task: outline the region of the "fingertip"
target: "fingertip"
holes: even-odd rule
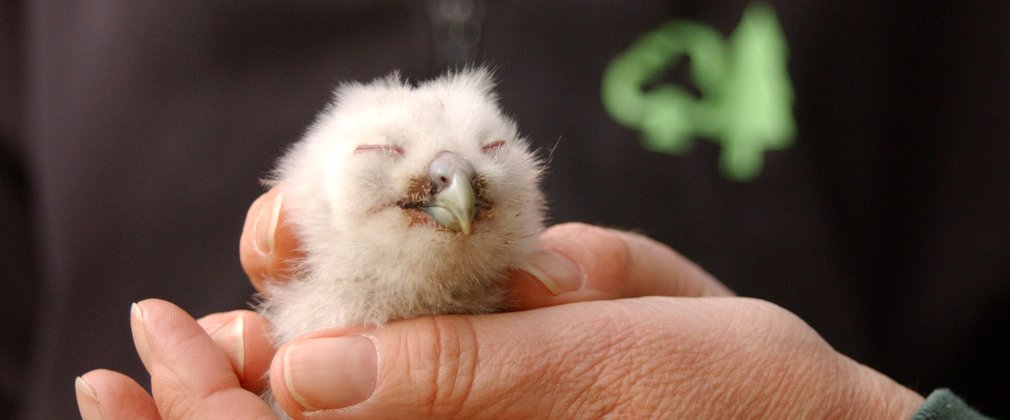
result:
[[[540,281],[554,296],[580,289],[584,283],[585,279],[583,270],[568,256],[556,250],[548,249],[541,249],[531,254],[518,268]]]
[[[140,304],[135,302],[131,304],[130,313],[130,319],[131,335],[139,357],[144,365],[148,369],[152,366],[151,351],[147,336],[147,329],[144,320],[143,310],[141,309]]]
[[[285,281],[289,276],[290,269],[301,256],[297,239],[291,226],[286,222],[285,195],[282,187],[274,187],[255,200],[247,213],[240,240],[240,263],[254,287],[261,292],[265,290],[266,283],[273,281]]]
[[[620,289],[628,259],[628,251],[623,241],[610,230],[592,225],[572,222],[553,226],[544,231],[539,238],[538,249],[526,260],[510,273],[508,280],[511,306],[515,309],[530,309],[574,302],[617,298],[622,297]]]
[[[662,296],[732,296],[731,291],[700,268],[664,244],[638,234],[581,223],[565,223],[550,227],[541,234],[537,250],[509,276],[511,303],[515,309],[528,309],[584,301],[625,298],[653,295]]]
[[[84,420],[131,418],[159,418],[157,407],[153,399],[142,386],[132,379],[118,372],[102,369],[97,369],[75,378],[75,392],[80,413]]]
[[[82,377],[78,376],[75,380],[75,392],[80,415],[83,420],[98,420],[103,418],[99,404],[95,393],[93,389]]]
[[[240,381],[243,388],[255,392],[259,392],[263,390],[267,383],[265,376],[274,352],[273,345],[270,339],[269,324],[262,316],[254,312],[246,310],[237,310],[229,312],[210,314],[201,318],[197,321],[227,357]]]
[[[579,274],[583,280],[578,289],[571,290],[575,292],[589,290],[602,293],[611,297],[622,297],[620,293],[623,279],[627,276],[630,257],[630,252],[627,244],[614,230],[583,223],[572,222],[556,225],[544,232],[540,239],[540,246],[568,258],[580,272]]]
[[[557,299],[555,294],[543,283],[543,281],[525,271],[518,269],[511,269],[507,278],[507,290],[509,291],[508,302],[510,308],[518,310],[532,309],[554,305]]]
[[[231,311],[233,312],[211,314],[197,320],[198,323],[213,340],[228,358],[239,378],[244,377],[246,361],[245,336],[246,323],[242,311]]]
[[[288,350],[292,343],[287,343],[279,348],[273,357],[270,367],[269,379],[271,392],[277,405],[290,416],[296,418],[300,417],[306,409],[302,404],[298,402],[298,398],[290,393],[288,386],[288,382],[285,376],[286,362],[286,355]]]
[[[262,290],[262,284],[267,275],[270,264],[270,259],[275,242],[272,238],[274,231],[265,232],[264,227],[270,225],[270,220],[274,218],[269,212],[274,208],[273,203],[276,193],[275,188],[259,196],[252,204],[247,212],[240,240],[240,261],[243,268],[252,283],[257,290]],[[271,236],[269,244],[265,245],[261,243],[260,237],[267,233]]]

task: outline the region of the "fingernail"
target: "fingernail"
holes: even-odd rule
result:
[[[142,310],[136,302],[131,305],[131,329],[135,344],[138,348],[138,353],[143,357],[150,354],[150,349],[146,335],[146,327],[144,324],[144,318]]]
[[[213,331],[210,335],[214,341],[223,347],[233,349],[233,352],[229,352],[229,356],[234,355],[234,360],[231,360],[234,368],[240,377],[244,377],[244,317],[241,315],[237,315],[232,320]]]
[[[83,420],[103,419],[97,398],[92,388],[79,376],[75,380],[75,389],[77,402],[80,414]]]
[[[254,223],[255,243],[257,250],[266,255],[272,254],[275,248],[275,234],[277,227],[281,207],[283,203],[283,193],[278,193],[275,197],[272,203],[266,203],[261,207]]]
[[[553,294],[557,295],[566,292],[578,290],[583,284],[582,272],[574,262],[566,256],[551,250],[542,250],[536,252],[519,268],[529,273],[543,283]]]
[[[347,407],[362,402],[371,396],[374,390],[377,373],[377,357],[375,345],[371,340],[363,337],[331,337],[304,340],[289,347],[283,357],[283,371],[285,383],[290,394],[302,407],[309,411]]]

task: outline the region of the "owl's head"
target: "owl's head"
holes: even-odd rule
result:
[[[323,111],[306,136],[283,160],[278,177],[303,200],[315,201],[303,207],[307,224],[326,226],[332,229],[301,228],[310,235],[338,235],[369,249],[408,250],[412,252],[475,249],[497,250],[536,235],[542,228],[544,202],[538,184],[543,167],[511,119],[503,114],[492,91],[494,82],[486,69],[469,69],[411,87],[395,74],[368,84],[349,83],[337,88],[335,102]]]

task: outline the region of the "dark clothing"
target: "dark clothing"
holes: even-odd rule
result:
[[[988,418],[979,413],[966,404],[959,398],[947,389],[939,389],[928,395],[920,410],[912,416],[912,420],[987,420]]]
[[[554,222],[575,220],[639,230],[673,246],[740,293],[776,302],[805,319],[838,350],[923,393],[946,385],[985,414],[1009,418],[1010,362],[1001,344],[1010,329],[1010,164],[1010,1],[917,3],[893,1],[800,2],[770,1],[788,42],[797,132],[792,147],[765,153],[762,173],[751,182],[728,181],[718,170],[719,145],[699,139],[681,156],[643,149],[638,132],[615,123],[601,104],[600,81],[608,62],[643,34],[674,18],[694,21],[731,33],[748,1],[569,1],[500,0],[481,7],[475,59],[496,66],[502,105],[519,123],[521,131],[552,156],[545,186]],[[252,291],[238,264],[237,242],[247,207],[262,190],[258,183],[287,145],[298,139],[341,80],[369,80],[395,69],[413,79],[426,79],[444,71],[442,24],[421,1],[240,2],[107,0],[102,2],[0,2],[0,264],[6,279],[2,303],[3,340],[0,344],[0,418],[69,418],[77,415],[72,388],[74,377],[99,366],[122,371],[144,382],[146,377],[132,346],[128,323],[129,303],[149,297],[170,299],[196,316],[245,306]],[[685,81],[684,62],[669,77]]]

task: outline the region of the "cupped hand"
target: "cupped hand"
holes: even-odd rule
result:
[[[436,316],[391,323],[386,328],[321,332],[283,346],[274,357],[270,379],[276,397],[287,412],[295,417],[332,418],[409,417],[440,418],[597,418],[602,417],[661,418],[909,418],[923,399],[883,376],[837,353],[803,322],[785,310],[766,302],[741,298],[679,299],[662,296],[608,301],[583,302],[522,312],[477,316]]]
[[[521,312],[471,316],[437,316],[394,322],[382,328],[321,331],[288,343],[272,355],[271,388],[282,407],[294,418],[453,418],[593,418],[605,416],[640,418],[908,418],[923,401],[919,395],[837,353],[800,319],[767,302],[743,298],[691,298],[647,297],[568,304]],[[140,301],[131,317],[137,349],[152,378],[153,397],[128,378],[110,371],[91,371],[78,381],[78,398],[83,418],[272,418],[272,413],[248,384],[264,371],[266,357],[271,351],[263,328],[237,328],[241,333],[215,343],[202,326],[177,307],[161,300]],[[243,324],[255,324],[256,314],[242,314]]]
[[[170,303],[153,300],[138,303],[131,322],[138,351],[152,377],[153,397],[128,377],[106,370],[91,371],[77,380],[78,400],[84,418],[270,418],[270,410],[256,396],[269,365],[274,394],[287,413],[297,418],[309,415],[324,418],[405,416],[442,417],[594,417],[606,414],[673,417],[890,417],[910,415],[923,399],[879,374],[840,355],[795,316],[769,303],[743,298],[686,299],[636,296],[731,296],[731,292],[698,267],[665,246],[640,235],[578,224],[551,227],[543,234],[535,258],[510,276],[515,309],[543,309],[492,315],[427,317],[396,322],[379,329],[353,328],[318,332],[291,342],[275,352],[267,340],[267,323],[255,313],[243,311],[212,315],[197,321]],[[242,264],[258,289],[267,281],[285,281],[290,262],[298,258],[297,245],[284,219],[283,193],[275,189],[259,199],[250,210],[241,241]]]

